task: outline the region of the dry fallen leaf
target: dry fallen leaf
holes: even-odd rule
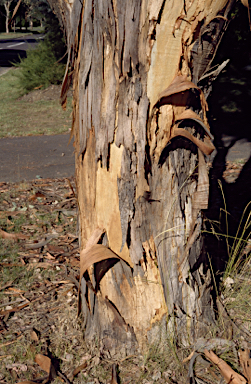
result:
[[[39,192],[37,192],[29,198],[29,201],[34,201],[39,197],[45,199],[46,197],[44,194],[38,191]]]
[[[11,287],[7,289],[9,290],[7,291],[13,292],[17,294],[21,294],[25,292],[24,290],[13,287]]]
[[[37,354],[35,358],[35,362],[40,366],[40,368],[49,374],[49,380],[56,378],[57,376],[55,368],[52,363],[51,359],[47,356],[41,354]]]
[[[14,280],[8,282],[2,286],[0,286],[0,291],[5,289],[8,288],[13,284]]]
[[[40,367],[43,370],[49,374],[50,374],[51,368],[51,359],[48,357],[41,354],[37,354],[35,357],[35,361]]]
[[[18,374],[19,370],[21,372],[27,372],[28,368],[26,364],[18,363],[11,363],[13,364],[8,364],[5,366],[7,369],[11,369],[17,372]]]
[[[35,341],[36,342],[40,341],[39,340],[39,338],[35,330],[33,329],[30,334],[31,340]]]
[[[20,336],[15,339],[15,340],[9,342],[3,343],[5,344],[0,344],[0,348],[10,345],[16,342],[21,338],[24,336],[22,335],[20,335]]]
[[[17,241],[19,239],[26,239],[26,236],[19,233],[9,233],[1,229],[0,230],[0,238],[6,239],[14,241]]]

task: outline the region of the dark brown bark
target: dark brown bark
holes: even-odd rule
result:
[[[80,232],[82,249],[97,227],[105,230],[99,241],[121,258],[105,260],[88,267],[82,280],[82,308],[87,340],[91,342],[97,337],[102,348],[111,354],[124,355],[131,354],[169,333],[178,332],[180,341],[186,343],[191,342],[210,323],[214,321],[211,293],[211,278],[204,251],[201,233],[203,218],[201,210],[207,207],[209,185],[204,154],[211,151],[209,128],[206,117],[207,103],[199,87],[201,78],[209,68],[221,36],[227,24],[227,15],[232,4],[226,0],[218,1],[179,1],[167,2],[163,0],[98,1],[84,0],[83,7],[79,0],[65,3],[50,0],[65,24],[69,53],[68,70],[73,71],[74,99],[73,130],[76,150],[76,178],[78,189]],[[62,90],[62,102],[65,103],[69,75],[67,71]],[[204,80],[203,87],[207,95],[210,84]]]

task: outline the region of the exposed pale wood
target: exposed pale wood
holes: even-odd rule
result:
[[[210,153],[213,147],[209,142],[210,134],[206,116],[207,104],[199,80],[208,69],[227,24],[227,15],[234,1],[220,0],[104,0],[84,0],[81,11],[81,0],[50,0],[65,25],[69,52],[68,69],[73,70],[74,97],[73,128],[76,152],[76,177],[78,193],[81,246],[83,250],[96,227],[104,228],[105,232],[99,241],[122,259],[103,260],[88,269],[81,281],[83,319],[86,340],[91,343],[98,338],[101,348],[113,355],[131,354],[174,331],[178,332],[180,342],[188,343],[204,330],[206,324],[214,321],[211,295],[211,276],[206,261],[201,234],[203,223],[201,211],[207,206],[208,190],[208,179],[204,157],[196,145],[205,153]],[[68,82],[67,75],[64,84],[62,101],[65,98]]]

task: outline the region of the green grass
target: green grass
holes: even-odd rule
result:
[[[1,32],[0,35],[0,40],[6,40],[15,38],[19,38],[25,36],[30,35],[34,33],[43,33],[43,31],[39,26],[38,28],[34,28],[33,31],[29,30],[27,31],[9,32],[8,34],[5,32]]]
[[[42,100],[30,102],[20,98],[22,91],[18,89],[16,76],[14,76],[14,72],[19,71],[19,69],[12,69],[0,77],[0,89],[1,93],[0,104],[0,137],[21,136],[47,134],[56,134],[68,132],[71,127],[71,98],[69,98],[67,105],[67,110],[63,112],[58,99],[52,100]]]

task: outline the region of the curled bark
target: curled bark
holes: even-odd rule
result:
[[[187,343],[198,335],[207,324],[214,320],[211,295],[211,278],[203,249],[201,209],[207,207],[208,191],[208,179],[203,152],[208,155],[213,148],[206,116],[207,104],[203,91],[198,83],[209,67],[227,23],[227,14],[232,3],[225,0],[179,1],[167,2],[163,0],[132,1],[110,0],[60,1],[50,0],[62,18],[66,31],[69,55],[67,71],[62,90],[62,99],[64,103],[69,80],[69,73],[73,73],[74,97],[73,128],[76,152],[76,174],[78,194],[81,245],[83,249],[96,227],[104,228],[105,232],[99,243],[111,250],[116,256],[112,262],[104,260],[89,267],[82,278],[81,287],[86,339],[90,342],[98,337],[101,347],[112,354],[123,355],[131,354],[174,330],[178,331],[182,342]],[[100,279],[101,269],[105,270]]]

